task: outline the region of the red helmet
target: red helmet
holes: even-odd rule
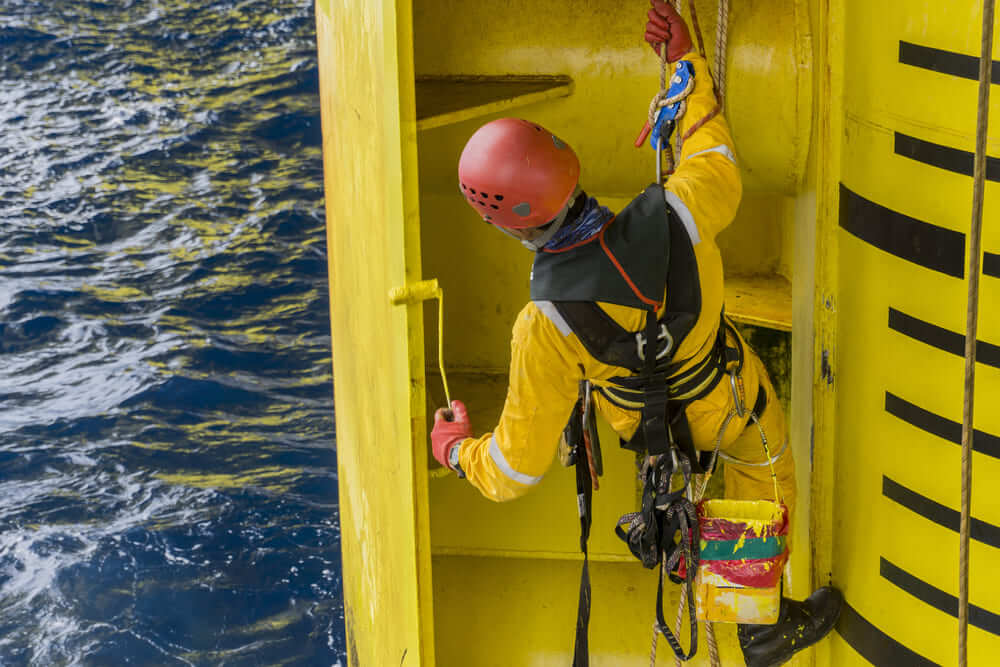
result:
[[[502,118],[481,126],[468,140],[459,161],[459,180],[462,193],[474,209],[488,222],[510,229],[531,228],[549,223],[567,205],[577,185],[580,171],[579,159],[572,148],[541,126],[522,119]]]

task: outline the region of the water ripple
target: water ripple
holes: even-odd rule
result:
[[[0,221],[0,518],[0,665],[332,665],[345,663],[337,513],[317,70],[311,0],[183,0],[52,2],[9,0],[0,22]]]

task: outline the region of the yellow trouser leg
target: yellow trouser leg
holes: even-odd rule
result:
[[[774,494],[771,474],[760,433],[753,421],[733,417],[725,432],[720,449],[725,467],[725,497],[733,499],[756,500],[774,500]],[[783,410],[764,366],[754,351],[747,346],[741,375],[746,396],[747,410],[754,406],[759,386],[767,393],[767,406],[759,419],[767,440],[782,496],[791,513],[794,509],[796,495],[795,466],[791,449],[787,444],[786,424]],[[726,417],[735,405],[728,376],[707,396],[689,406],[687,413],[695,446],[703,451],[713,449],[717,435]]]

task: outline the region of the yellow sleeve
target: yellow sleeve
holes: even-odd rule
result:
[[[514,326],[511,347],[511,362],[508,392],[499,424],[493,432],[474,439],[465,439],[459,451],[459,462],[469,481],[487,497],[496,501],[511,500],[524,494],[540,481],[554,459],[560,437],[577,399],[579,383],[583,378],[583,371],[573,346],[574,334],[564,335],[534,303],[529,303],[520,313]]]
[[[681,157],[673,175],[668,180],[665,187],[667,199],[690,231],[697,229],[698,237],[694,240],[712,239],[731,222],[736,213],[742,194],[742,184],[728,125],[724,117],[719,113],[692,132],[681,144]],[[717,106],[712,80],[705,59],[693,51],[684,58],[694,66],[695,87],[687,99],[687,108],[678,125],[674,139],[680,141],[698,123],[707,117]]]

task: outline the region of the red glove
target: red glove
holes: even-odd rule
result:
[[[662,42],[667,44],[667,58],[669,62],[677,62],[692,49],[692,43],[687,25],[671,4],[662,0],[651,0],[652,8],[648,13],[648,20],[645,31],[645,39],[659,56],[659,46]]]
[[[464,439],[472,437],[471,428],[465,404],[458,400],[454,400],[451,404],[452,419],[448,420],[444,414],[448,411],[444,408],[438,409],[434,415],[434,425],[431,433],[432,449],[435,459],[443,466],[450,467],[447,460],[448,454],[452,447],[461,443]]]

